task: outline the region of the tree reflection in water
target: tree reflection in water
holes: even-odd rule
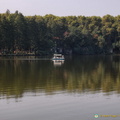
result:
[[[119,95],[120,91],[120,57],[118,56],[76,56],[70,59],[66,59],[62,65],[58,67],[54,66],[52,61],[48,60],[40,60],[35,58],[31,60],[27,59],[23,60],[12,59],[8,59],[6,60],[0,57],[0,98],[7,98],[12,97],[17,98],[22,97],[22,95],[26,92],[40,93],[51,94],[55,94],[56,92],[79,93],[88,91],[91,92],[97,92],[101,91],[107,93],[114,91],[118,93]]]

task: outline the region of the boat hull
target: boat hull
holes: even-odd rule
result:
[[[52,58],[52,60],[66,60],[63,58]]]

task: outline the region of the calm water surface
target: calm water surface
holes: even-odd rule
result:
[[[97,120],[111,120],[115,119],[116,120],[120,120],[120,56],[77,56],[75,57],[66,57],[66,60],[63,62],[52,62],[49,58],[21,57],[0,57],[0,120],[96,120],[95,116],[93,115],[98,114]],[[107,115],[106,117],[103,115]]]

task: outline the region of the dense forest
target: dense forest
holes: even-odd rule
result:
[[[66,54],[104,54],[119,53],[120,51],[120,15],[116,16],[106,15],[102,17],[96,16],[87,17],[85,16],[71,16],[61,17],[55,16],[51,14],[43,16],[25,16],[21,13],[17,11],[15,13],[11,13],[8,9],[5,13],[0,14],[0,54],[3,55],[9,54],[18,55],[47,55],[51,54],[55,52]]]

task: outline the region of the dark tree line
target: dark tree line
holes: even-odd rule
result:
[[[25,16],[21,13],[17,11],[15,13],[11,13],[8,9],[5,14],[0,14],[0,54],[26,54],[45,55],[50,54],[55,52],[55,51],[64,53],[65,54],[72,54],[70,53],[77,54],[107,54],[115,52],[119,53],[120,49],[120,15],[114,17],[110,15],[106,15],[102,17],[94,16],[89,17],[81,16],[77,16],[79,17],[74,16],[60,17],[49,14],[50,15],[40,16]]]

